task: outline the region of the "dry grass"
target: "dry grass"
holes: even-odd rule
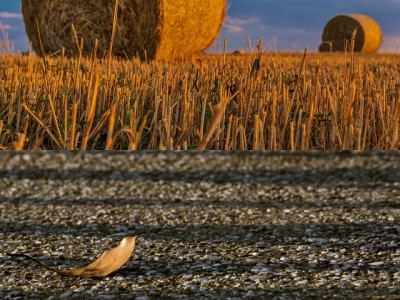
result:
[[[344,149],[373,150],[399,149],[400,83],[399,73],[400,57],[393,55],[353,55],[345,54],[272,54],[236,56],[230,55],[202,56],[184,61],[143,63],[138,60],[128,61],[88,59],[80,57],[75,59],[23,56],[0,55],[0,149],[50,149],[54,150],[69,149],[141,149],[207,149],[230,150],[332,150]]]

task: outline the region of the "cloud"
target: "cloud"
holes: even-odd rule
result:
[[[243,28],[239,26],[232,25],[227,23],[224,24],[224,30],[225,28],[227,32],[232,33],[238,33],[243,32]]]
[[[7,24],[3,24],[2,27],[4,30],[11,30],[12,28],[12,26]]]
[[[230,16],[228,16],[226,20],[226,22],[227,22],[242,26],[243,25],[247,25],[257,23],[261,22],[259,21],[261,20],[257,17],[242,18],[238,18]]]
[[[0,12],[0,18],[7,18],[11,19],[9,18],[18,19],[22,19],[22,15],[17,13],[4,12]]]
[[[254,24],[259,23],[262,21],[260,19],[256,17],[242,18],[227,16],[227,17],[224,24],[224,29],[229,33],[240,33],[245,31],[245,27]]]
[[[400,51],[400,36],[394,35],[387,35],[385,36],[384,37],[383,42],[381,46],[380,52],[386,53],[385,52],[395,53],[399,53]]]

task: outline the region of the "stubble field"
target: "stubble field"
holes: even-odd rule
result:
[[[355,55],[349,52],[340,54],[292,53],[280,53],[248,54],[240,56],[226,55],[205,55],[185,61],[165,62],[148,62],[83,58],[45,57],[0,54],[0,149],[31,150],[101,150],[192,150],[196,149],[239,150],[394,150],[399,148],[400,82],[399,73],[400,55]]]

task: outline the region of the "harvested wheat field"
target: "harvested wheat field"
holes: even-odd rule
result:
[[[152,150],[201,150],[205,149],[224,150],[380,150],[399,149],[400,85],[399,71],[400,56],[345,53],[338,54],[302,54],[266,53],[261,56],[258,68],[257,54],[235,55],[204,55],[185,60],[166,62],[161,61],[146,63],[139,60],[108,60],[80,58],[21,56],[0,55],[0,149],[49,150],[77,149]]]

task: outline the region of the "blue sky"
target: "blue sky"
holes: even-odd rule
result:
[[[225,36],[228,40],[228,50],[247,49],[246,34],[250,37],[252,44],[256,45],[258,37],[262,37],[265,47],[269,50],[302,50],[306,47],[315,51],[319,45],[323,27],[329,19],[338,14],[362,13],[373,17],[381,26],[384,36],[384,42],[380,51],[387,52],[400,52],[400,0],[274,0],[229,0],[228,14],[219,39],[221,41]],[[28,40],[25,33],[22,18],[20,14],[20,0],[0,0],[0,21],[8,34],[10,40],[16,50],[26,51],[28,47]],[[213,46],[210,51],[215,51],[217,47]],[[1,32],[0,39],[3,39]]]

